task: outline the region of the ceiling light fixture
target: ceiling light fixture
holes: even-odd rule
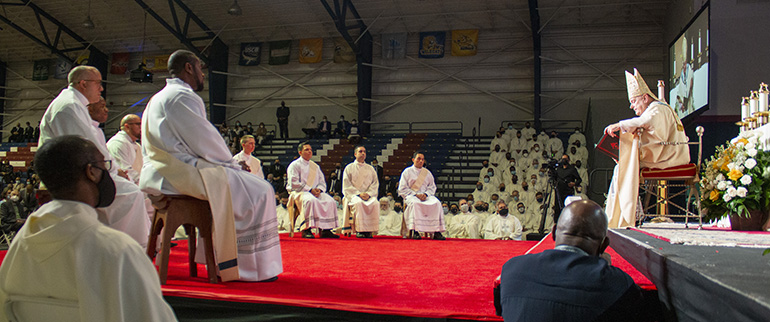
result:
[[[95,25],[93,21],[91,20],[90,15],[91,1],[89,0],[88,5],[87,17],[85,21],[81,24],[84,28],[91,29],[95,28]]]
[[[234,0],[233,4],[228,8],[227,13],[231,15],[238,16],[242,15],[242,10],[237,1],[238,0]]]

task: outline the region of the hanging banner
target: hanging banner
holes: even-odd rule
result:
[[[442,58],[444,55],[445,40],[446,32],[442,31],[438,32],[420,32],[420,40],[419,57],[433,59],[438,58]]]
[[[288,64],[290,60],[291,44],[291,40],[286,40],[282,41],[274,41],[270,42],[270,48],[269,65],[275,65]]]
[[[352,49],[344,38],[337,37],[333,39],[335,44],[334,55],[334,59],[333,59],[335,63],[351,63],[356,62],[356,56]]]
[[[472,56],[476,55],[477,51],[478,33],[478,29],[470,29],[466,30],[452,30],[451,49],[451,56]]]
[[[32,80],[37,81],[47,80],[49,77],[49,68],[51,64],[51,60],[47,59],[42,60],[36,60],[34,63],[33,75]]]
[[[72,63],[69,61],[63,58],[59,57],[56,62],[54,73],[54,78],[57,79],[67,79],[68,74],[69,72],[72,68]]]
[[[393,33],[389,34],[383,34],[381,42],[382,44],[382,59],[402,59],[406,57],[406,51],[407,33]]]
[[[90,52],[87,53],[82,55],[77,58],[75,66],[85,65],[88,65],[89,63]]]
[[[316,63],[320,62],[322,58],[323,42],[323,38],[314,38],[310,39],[301,39],[299,42],[299,63]]]
[[[128,66],[130,58],[130,53],[112,53],[112,60],[110,68],[110,73],[113,74],[124,75],[128,70]]]
[[[165,55],[160,56],[153,56],[143,57],[143,62],[147,70],[152,72],[165,71],[168,69],[168,60],[169,56]]]
[[[262,42],[252,42],[250,43],[241,43],[241,48],[239,60],[239,65],[244,66],[256,66],[260,63],[261,57]]]

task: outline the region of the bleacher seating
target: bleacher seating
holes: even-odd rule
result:
[[[19,143],[5,142],[0,144],[0,158],[9,160],[15,172],[26,172],[27,169],[31,164],[34,158],[35,153],[37,150],[37,143]]]

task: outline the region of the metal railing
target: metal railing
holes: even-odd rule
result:
[[[577,126],[584,131],[584,122],[581,120],[540,120],[542,129],[547,130],[555,130],[558,132],[572,132]],[[534,120],[504,120],[500,122],[500,127],[507,128],[507,124],[511,122],[515,130],[521,129],[527,121],[532,125],[534,124]]]
[[[370,124],[370,131],[373,133],[411,133],[415,132],[426,133],[457,133],[462,135],[464,127],[462,122],[458,121],[432,121],[410,122],[380,122],[364,121],[364,123]]]

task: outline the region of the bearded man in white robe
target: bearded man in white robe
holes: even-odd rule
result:
[[[433,175],[428,169],[423,167],[425,162],[424,154],[420,152],[415,152],[412,159],[413,165],[403,170],[399,181],[398,192],[406,204],[405,216],[408,229],[413,231],[412,238],[419,239],[420,235],[415,232],[428,233],[433,233],[433,239],[442,240],[446,239],[441,232],[445,231],[445,227],[442,206],[440,201],[435,197],[436,187]]]
[[[168,63],[170,76],[166,81],[166,86],[151,98],[144,112],[142,122],[142,144],[144,164],[141,173],[140,188],[151,196],[170,195],[185,195],[208,201],[212,211],[214,231],[213,243],[218,272],[223,281],[239,280],[244,281],[273,281],[283,270],[277,224],[274,190],[268,182],[247,172],[243,164],[239,164],[232,159],[232,154],[217,130],[208,120],[204,102],[195,92],[204,89],[204,77],[200,61],[191,51],[179,50],[170,55]],[[197,261],[203,261],[203,247],[198,247]]]
[[[357,238],[372,238],[372,233],[379,229],[378,208],[377,198],[379,187],[379,183],[376,172],[373,167],[365,162],[366,158],[366,148],[362,146],[357,146],[354,151],[355,161],[347,165],[344,170],[343,175],[342,191],[344,196],[343,209],[346,212],[351,211],[354,218],[354,225]]]
[[[379,199],[379,223],[378,236],[401,236],[401,230],[403,218],[402,207],[401,202],[395,202],[394,207],[398,207],[398,211],[391,209],[391,202],[386,196]]]
[[[628,96],[632,108],[637,116],[607,126],[604,130],[605,135],[615,136],[620,132],[620,149],[618,164],[615,168],[608,194],[606,213],[610,216],[609,227],[614,228],[630,226],[634,225],[638,209],[639,170],[644,167],[662,169],[690,163],[689,147],[685,144],[675,145],[664,145],[660,142],[687,142],[689,138],[685,134],[683,126],[674,110],[666,103],[658,100],[656,96],[652,93],[640,74],[635,68],[633,75],[626,71],[626,76]],[[643,130],[639,135],[636,130]]]
[[[326,191],[326,181],[320,167],[315,162],[311,160],[313,153],[312,147],[307,142],[303,142],[298,145],[299,157],[290,164],[287,170],[288,177],[286,189],[290,191],[294,198],[299,198],[301,205],[300,219],[303,224],[299,227],[303,238],[315,238],[311,230],[315,228],[321,230],[320,238],[340,238],[331,231],[338,227],[337,203]]]
[[[79,66],[72,69],[68,76],[69,87],[65,89],[51,102],[41,120],[39,146],[56,137],[67,135],[78,135],[94,143],[107,160],[114,160],[108,150],[103,131],[93,124],[87,108],[88,103],[96,103],[101,99],[100,94],[104,88],[101,86],[102,76],[96,68],[89,66]],[[134,183],[118,175],[118,166],[112,166],[110,170],[110,174],[115,184],[117,191],[115,200],[108,208],[97,204],[97,212],[101,222],[110,227],[126,233],[145,248],[149,234],[150,224],[145,205],[145,196]]]
[[[138,184],[141,170],[143,163],[140,144],[136,142],[141,136],[141,119],[138,115],[132,114],[128,114],[120,121],[121,130],[117,133],[106,143],[109,152],[116,162],[119,169],[125,172],[131,181]]]
[[[245,135],[240,138],[240,143],[242,147],[242,151],[237,154],[233,157],[233,160],[239,163],[243,162],[248,166],[249,172],[255,175],[260,178],[264,179],[265,178],[262,167],[262,164],[260,160],[252,155],[253,150],[254,151],[256,144],[255,138],[251,135]]]
[[[172,310],[162,297],[157,272],[138,243],[126,234],[106,226],[98,221],[94,206],[99,203],[109,204],[115,198],[115,188],[103,154],[93,143],[83,138],[69,135],[52,138],[39,148],[35,157],[36,172],[46,186],[53,199],[31,215],[15,237],[0,267],[0,303],[6,303],[9,297],[47,298],[73,303],[72,318],[63,319],[67,314],[38,309],[42,316],[34,316],[40,321],[73,320],[90,322],[105,321],[177,321]],[[5,321],[6,315],[5,309],[12,306],[2,305],[0,309],[0,320]]]

